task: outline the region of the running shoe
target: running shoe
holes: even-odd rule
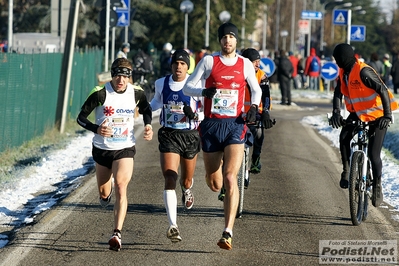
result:
[[[168,229],[167,234],[167,238],[171,240],[172,243],[176,243],[182,241],[178,227],[175,225],[171,225]]]
[[[221,248],[223,249],[230,250],[232,249],[232,238],[229,232],[224,231],[222,234],[222,238],[218,241],[217,245]]]
[[[111,237],[108,242],[109,244],[109,249],[112,250],[116,251],[120,251],[122,245],[121,242],[121,233],[119,232],[114,232],[112,236]]]
[[[219,195],[218,196],[218,200],[222,201],[223,203],[224,199],[226,190],[225,190],[224,186],[223,186],[220,191]]]
[[[180,183],[181,188],[182,192],[182,203],[187,210],[192,208],[194,203],[194,198],[193,194],[191,190],[194,181],[192,179],[192,184],[190,188],[191,189],[184,189],[184,186]]]
[[[251,166],[250,169],[250,173],[257,174],[259,174],[261,170],[261,165],[260,158],[259,156],[256,160],[252,160]]]
[[[248,177],[247,175],[245,179],[244,177],[244,188],[247,189],[249,185],[250,181],[249,174]]]

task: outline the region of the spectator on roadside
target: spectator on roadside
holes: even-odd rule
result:
[[[380,61],[377,53],[372,53],[370,58],[370,62],[369,60],[368,65],[372,67],[377,73],[381,78],[382,80],[384,77],[384,66],[382,62]]]
[[[297,55],[298,61],[297,69],[298,75],[300,82],[300,86],[302,89],[306,89],[307,84],[306,82],[306,78],[304,74],[304,59],[302,55],[298,53]]]
[[[386,85],[390,88],[392,88],[392,86],[390,78],[390,74],[392,66],[392,65],[389,60],[389,54],[384,54],[383,61],[384,70],[383,73],[383,80]]]
[[[170,44],[169,42],[164,44],[162,53],[160,55],[160,76],[162,77],[172,74],[171,67],[171,63],[170,65],[171,60],[172,52],[173,47],[171,43]]]
[[[203,46],[200,51],[197,52],[195,56],[195,65],[197,65],[200,60],[206,55],[210,54],[209,49],[210,49],[209,46]]]
[[[399,84],[399,53],[394,61],[393,59],[393,65],[391,69],[390,73],[392,77],[393,89],[395,94],[399,93],[398,92]]]
[[[120,49],[117,53],[116,55],[116,59],[121,58],[126,58],[127,60],[127,56],[130,50],[130,44],[128,43],[123,43]]]
[[[316,51],[314,47],[310,49],[310,54],[307,58],[305,63],[305,67],[304,74],[309,77],[309,86],[310,90],[319,90],[320,88],[320,80],[319,82],[321,67],[321,62],[320,58],[316,55]]]
[[[298,68],[299,60],[297,56],[291,51],[289,53],[289,59],[292,64],[293,67],[292,80],[293,87],[295,90],[298,89]]]
[[[278,67],[279,71],[278,72],[278,80],[280,85],[281,95],[281,104],[284,105],[291,105],[291,88],[290,83],[292,78],[292,74],[294,70],[293,66],[291,62],[287,57],[286,52],[285,50],[280,50],[280,55]]]
[[[188,72],[187,70],[187,74],[191,75],[193,71],[194,71],[196,63],[195,62],[195,58],[192,51],[186,48],[187,49],[184,49],[189,55],[190,62]]]
[[[273,90],[277,90],[279,89],[278,72],[279,57],[279,53],[280,52],[276,51],[274,53],[274,59],[273,59],[275,66],[275,70],[273,74],[269,77],[270,88]]]

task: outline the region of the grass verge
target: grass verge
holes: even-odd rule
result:
[[[17,177],[13,174],[17,171],[27,166],[33,165],[41,160],[50,150],[61,149],[66,147],[71,139],[83,133],[84,129],[77,124],[75,120],[70,120],[66,122],[65,131],[62,135],[56,127],[46,130],[44,135],[36,137],[18,147],[10,148],[0,153],[0,188]]]

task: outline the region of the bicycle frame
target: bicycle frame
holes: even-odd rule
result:
[[[351,152],[350,165],[351,165],[354,152],[356,151],[361,152],[365,155],[363,157],[362,174],[362,178],[365,183],[367,181],[368,167],[368,160],[369,162],[368,153],[368,126],[367,122],[357,121],[356,124],[357,137],[357,141],[352,141],[351,146]],[[363,190],[365,188],[362,188],[362,192]],[[370,173],[371,175],[371,170]]]

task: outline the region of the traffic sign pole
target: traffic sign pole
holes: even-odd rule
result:
[[[348,12],[348,16],[347,31],[347,44],[350,44],[351,38],[351,20],[352,10],[349,9]]]
[[[106,72],[108,71],[108,67],[109,49],[109,27],[110,21],[109,23],[110,15],[110,0],[106,0],[106,13],[105,32],[105,57],[104,68],[104,72]]]

